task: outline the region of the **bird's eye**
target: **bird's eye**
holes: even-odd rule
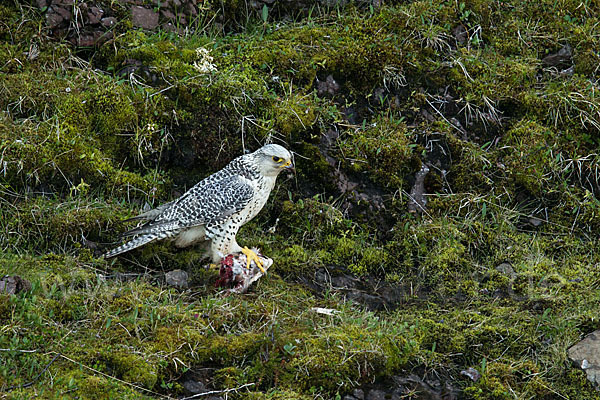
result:
[[[283,161],[283,159],[279,157],[275,156],[272,157],[272,158],[274,162],[279,163]]]

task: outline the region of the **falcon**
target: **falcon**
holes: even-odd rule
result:
[[[293,158],[288,150],[278,144],[268,144],[252,153],[243,155],[232,160],[226,167],[202,180],[175,201],[167,203],[133,218],[147,221],[145,224],[123,234],[124,237],[134,237],[130,241],[104,254],[104,258],[110,258],[152,242],[166,239],[173,240],[176,246],[180,248],[210,240],[209,255],[213,263],[218,263],[224,256],[235,253],[245,253],[247,260],[247,268],[253,260],[261,271],[265,272],[261,262],[256,253],[247,247],[241,247],[236,240],[238,229],[258,214],[265,204],[275,184],[276,178],[282,170],[294,170]]]

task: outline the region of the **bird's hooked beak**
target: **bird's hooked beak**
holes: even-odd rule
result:
[[[294,173],[296,172],[295,167],[291,160],[289,160],[281,166],[283,168],[289,171]]]

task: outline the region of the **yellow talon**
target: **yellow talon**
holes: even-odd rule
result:
[[[209,269],[212,270],[216,269],[220,269],[220,265],[214,263],[210,263],[209,265]]]
[[[246,247],[245,247],[240,251],[246,255],[247,259],[247,263],[246,268],[249,269],[250,267],[251,261],[254,261],[257,266],[261,271],[264,274],[266,274],[266,270],[264,269],[260,260],[256,253],[250,249]]]

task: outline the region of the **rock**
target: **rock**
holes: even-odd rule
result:
[[[36,2],[37,6],[41,9],[48,6],[48,4],[47,0],[36,0]]]
[[[57,13],[53,12],[52,13],[53,9],[46,14],[46,22],[49,28],[52,29],[56,27],[62,23],[63,19],[61,15]]]
[[[501,273],[508,276],[512,279],[516,279],[517,275],[510,263],[504,262],[496,266],[496,270]]]
[[[89,11],[88,12],[88,19],[90,24],[99,24],[104,13],[103,10],[102,10],[97,7],[90,7]]]
[[[164,18],[171,20],[174,20],[175,18],[175,14],[174,14],[170,11],[165,9],[160,11]]]
[[[477,382],[481,377],[481,374],[475,369],[471,367],[470,366],[467,370],[463,370],[459,373],[462,373],[460,374],[466,376],[472,380],[473,382]]]
[[[182,289],[188,288],[188,275],[185,271],[177,269],[177,270],[170,271],[165,274],[165,279],[167,284],[174,287]]]
[[[69,20],[71,19],[71,12],[67,9],[62,7],[58,7],[54,9],[55,12],[60,15],[63,19],[68,21]]]
[[[317,81],[317,91],[319,96],[322,96],[326,94],[333,95],[337,93],[340,89],[340,85],[336,82],[331,74],[327,76],[326,81]]]
[[[112,17],[102,18],[101,22],[103,26],[108,28],[113,26],[115,25],[117,21],[116,18]]]
[[[195,5],[191,3],[187,3],[185,12],[189,15],[193,16],[197,16],[198,15],[198,11]]]
[[[530,217],[528,220],[528,221],[531,225],[535,227],[539,227],[544,221],[538,218],[534,217]]]
[[[0,293],[4,293],[6,294],[13,295],[23,291],[27,291],[31,290],[32,286],[28,280],[24,279],[19,276],[10,276],[6,275],[0,279]]]
[[[465,27],[461,24],[456,26],[452,29],[452,32],[455,38],[456,42],[460,45],[465,45],[468,39],[468,33]]]
[[[571,45],[567,44],[555,53],[550,54],[546,56],[542,59],[542,63],[545,67],[568,68],[572,63],[572,50]]]
[[[366,400],[386,400],[386,392],[385,392],[381,390],[372,389],[374,390],[370,390],[367,395]]]
[[[594,384],[600,390],[600,330],[596,330],[588,335],[582,340],[568,349],[568,356],[575,365],[585,371],[587,376],[587,379]]]
[[[83,34],[78,37],[76,42],[77,46],[82,47],[92,47],[96,44],[96,40],[93,34]]]
[[[415,178],[415,182],[411,190],[410,195],[408,202],[408,212],[415,214],[420,214],[426,211],[427,200],[425,190],[425,179],[430,170],[425,164],[422,164],[420,171],[416,173]]]
[[[151,30],[155,29],[158,25],[158,21],[159,17],[158,13],[157,13],[152,10],[139,6],[134,6],[131,8],[132,16],[132,20],[133,26],[142,28],[147,30]]]
[[[193,380],[187,380],[183,382],[183,386],[189,393],[194,394],[199,394],[207,392],[205,385],[201,382]]]
[[[355,389],[352,395],[359,400],[364,400],[364,391],[361,389]]]

